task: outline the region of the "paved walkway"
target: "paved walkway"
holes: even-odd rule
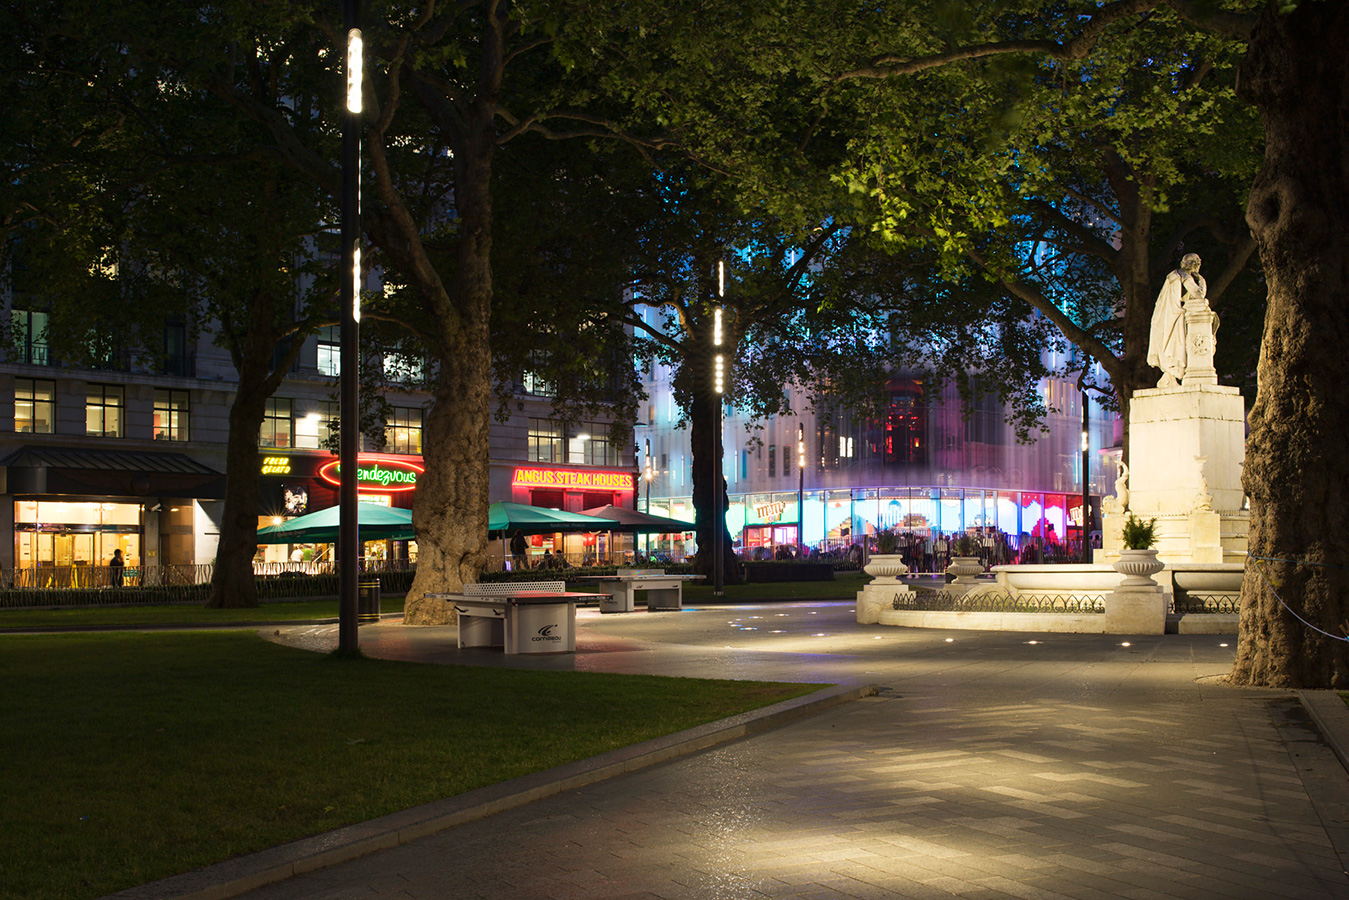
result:
[[[882,693],[745,740],[560,795],[247,894],[254,900],[397,898],[548,900],[570,898],[1069,898],[1073,900],[1207,898],[1349,898],[1349,779],[1290,693],[1233,689],[1218,682],[1233,658],[1234,638],[1207,636],[1110,637],[913,630],[855,625],[851,603],[795,603],[607,616],[582,611],[575,656],[508,658],[496,651],[455,649],[453,628],[362,627],[361,645],[369,655],[467,664],[880,684]],[[274,639],[317,647],[334,644],[332,626],[290,628]]]

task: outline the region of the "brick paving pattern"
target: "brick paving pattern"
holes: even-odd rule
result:
[[[1230,638],[1177,635],[1130,639],[1073,635],[998,635],[850,626],[851,604],[795,604],[587,619],[581,654],[524,663],[553,668],[607,668],[626,656],[633,671],[817,680],[812,675],[882,684],[881,694],[746,740],[483,819],[407,845],[253,892],[253,900],[396,898],[521,900],[762,898],[911,898],[1117,900],[1349,898],[1349,879],[1334,843],[1349,820],[1349,779],[1288,694],[1230,689],[1217,680],[1231,661]],[[432,656],[430,637],[381,628],[388,636],[361,631],[367,653],[409,658]],[[504,659],[477,651],[452,661],[497,665]]]

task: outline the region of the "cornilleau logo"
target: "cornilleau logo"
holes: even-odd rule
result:
[[[530,639],[535,642],[560,642],[562,638],[551,633],[553,629],[559,626],[555,623],[541,627],[538,631],[538,635]]]

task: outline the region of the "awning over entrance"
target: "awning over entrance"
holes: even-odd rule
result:
[[[0,462],[0,489],[10,494],[86,495],[135,497],[175,497],[195,499],[224,499],[225,475],[181,453],[123,451],[115,450],[30,446],[16,452]]]

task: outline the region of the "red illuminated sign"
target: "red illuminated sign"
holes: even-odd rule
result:
[[[363,458],[358,461],[357,478],[357,490],[385,493],[411,491],[415,489],[418,477],[424,471],[424,467],[407,459],[399,458]],[[340,486],[340,460],[331,460],[319,468],[318,477],[333,486]]]
[[[627,472],[581,471],[535,468],[516,468],[512,486],[533,487],[574,488],[624,491],[634,491],[634,473]]]

